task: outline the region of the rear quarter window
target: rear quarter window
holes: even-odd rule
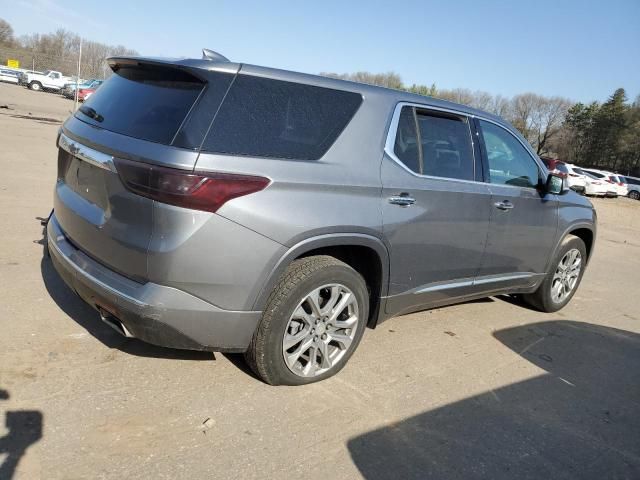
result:
[[[201,149],[208,152],[251,156],[308,160],[317,160],[324,155],[347,125],[362,102],[362,96],[356,93],[333,89],[245,75],[238,75],[228,93]]]

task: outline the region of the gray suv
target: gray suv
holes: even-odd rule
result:
[[[270,384],[299,385],[321,380],[338,372],[353,354],[365,331],[393,316],[498,294],[515,294],[542,311],[553,312],[565,306],[576,290],[593,251],[597,215],[588,200],[565,188],[561,178],[549,173],[524,139],[502,118],[457,104],[384,88],[232,62],[206,50],[204,58],[178,61],[123,57],[108,60],[114,75],[61,127],[53,213],[46,229],[52,261],[64,281],[122,335],[173,348],[242,352],[255,373]]]

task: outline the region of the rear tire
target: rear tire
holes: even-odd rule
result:
[[[37,91],[41,91],[42,89],[42,85],[41,83],[36,81],[32,81],[28,86],[30,90]]]
[[[245,357],[249,366],[262,380],[271,385],[302,385],[320,381],[334,375],[342,369],[356,349],[363,335],[367,323],[369,301],[366,283],[361,275],[348,265],[331,256],[320,255],[298,259],[291,263],[270,295],[260,323],[257,328]]]
[[[586,247],[583,240],[573,235],[567,235],[561,243],[555,254],[551,269],[535,293],[522,295],[523,300],[530,305],[543,312],[551,313],[561,309],[568,304],[579,286],[585,269],[587,258]]]

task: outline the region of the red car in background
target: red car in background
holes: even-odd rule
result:
[[[98,87],[92,88],[94,87],[90,88],[79,88],[78,91],[78,101],[84,102],[86,100],[96,91]]]

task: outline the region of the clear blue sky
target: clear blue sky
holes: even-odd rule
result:
[[[591,0],[429,1],[398,1],[393,2],[333,0],[307,1],[250,1],[220,2],[212,0],[107,0],[96,2],[84,0],[0,0],[0,15],[12,24],[17,35],[66,28],[87,38],[111,44],[122,44],[146,55],[163,56],[199,56],[202,46],[217,50],[233,60],[311,73],[368,71],[375,72],[395,71],[407,83],[435,84],[441,88],[468,88],[508,96],[529,91],[547,95],[562,95],[577,101],[605,100],[617,87],[624,87],[631,99],[640,93],[640,0]]]

